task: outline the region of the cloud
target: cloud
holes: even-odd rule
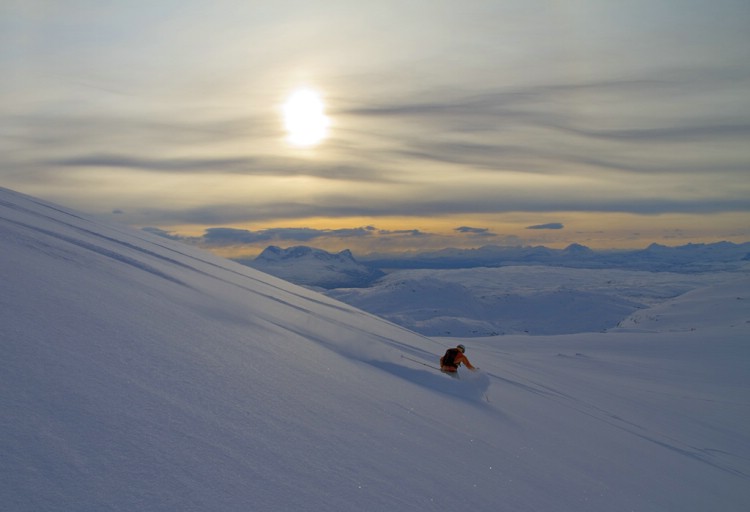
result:
[[[200,240],[204,245],[219,247],[223,246],[248,245],[281,241],[305,242],[324,237],[347,238],[354,238],[371,236],[376,229],[369,226],[365,227],[338,229],[288,228],[273,228],[256,231],[223,227],[211,228],[206,229]]]
[[[94,167],[122,168],[136,170],[188,173],[199,171],[216,171],[250,173],[257,163],[257,159],[251,158],[216,158],[212,159],[200,158],[143,158],[113,154],[93,154],[47,161],[48,164],[63,167],[75,167],[79,168]]]
[[[682,82],[672,79],[633,79],[629,80],[600,80],[532,85],[501,89],[486,89],[480,93],[459,90],[428,92],[420,91],[411,102],[409,97],[378,105],[342,110],[341,114],[365,117],[429,120],[433,123],[447,122],[454,128],[461,128],[465,131],[493,128],[504,125],[511,126],[521,123],[525,125],[533,124],[557,127],[576,119],[575,114],[571,114],[568,109],[559,109],[558,104],[568,104],[582,96],[595,97],[605,96],[622,101],[629,97],[652,94],[676,88]]]
[[[291,221],[308,218],[325,218],[338,219],[368,217],[375,219],[385,217],[419,218],[450,215],[499,214],[510,212],[553,213],[569,211],[599,213],[631,213],[639,215],[658,215],[668,213],[700,214],[750,211],[750,197],[738,197],[744,185],[737,183],[737,197],[708,196],[704,197],[672,198],[657,194],[650,198],[635,198],[625,193],[617,197],[618,186],[612,186],[609,192],[603,188],[594,193],[572,187],[557,190],[556,196],[550,196],[543,190],[484,185],[485,190],[463,190],[459,187],[449,193],[436,190],[422,191],[424,197],[386,198],[353,192],[349,195],[322,193],[306,202],[268,201],[256,201],[232,204],[215,204],[192,208],[148,207],[136,208],[130,205],[125,209],[124,222],[136,225],[172,226],[177,225],[219,226],[231,224]],[[393,234],[418,236],[423,233],[418,230],[405,230]],[[271,236],[263,231],[253,232],[254,236]]]
[[[529,226],[524,229],[532,230],[560,230],[564,228],[564,225],[561,223],[545,223],[547,224],[542,224]]]
[[[410,239],[418,238],[422,241],[445,238],[443,236],[425,232],[418,229],[393,230],[379,229],[374,226],[363,226],[363,227],[332,229],[318,229],[302,227],[273,228],[258,230],[240,229],[225,227],[206,228],[202,236],[194,237],[184,236],[154,227],[146,227],[141,229],[159,236],[188,243],[211,248],[256,247],[261,247],[272,244],[316,244],[323,246],[331,242],[341,243],[349,240],[352,245],[360,245],[364,242],[386,245],[397,243]]]
[[[122,208],[124,221],[139,225],[236,225],[240,223],[324,218],[456,215],[513,212],[625,212],[642,214],[750,211],[746,179],[749,162],[746,149],[736,142],[750,135],[750,123],[740,107],[736,113],[680,111],[669,117],[651,109],[658,100],[679,93],[696,109],[701,101],[689,101],[718,85],[728,89],[747,82],[747,76],[699,76],[699,70],[692,74],[669,72],[656,79],[598,80],[500,88],[494,85],[472,90],[456,87],[417,91],[404,90],[379,104],[345,108],[351,97],[335,100],[330,115],[342,118],[329,144],[312,158],[268,150],[264,145],[277,128],[257,113],[242,119],[218,115],[207,118],[178,116],[164,120],[137,113],[125,116],[99,110],[98,114],[13,117],[13,140],[24,141],[0,175],[16,181],[4,184],[23,190],[33,180],[82,204],[84,195]],[[166,202],[156,200],[148,178],[179,180],[179,187],[164,187]],[[119,196],[131,170],[139,173],[131,182],[144,199]],[[381,235],[423,237],[419,229]],[[301,242],[320,235],[302,232],[288,236]],[[495,236],[490,232],[464,230],[464,236]],[[254,232],[247,237],[274,240],[272,233]],[[239,176],[247,179],[231,190],[225,184]],[[291,183],[310,185],[305,191],[285,187]],[[213,233],[209,238],[217,241],[232,234]],[[598,109],[588,108],[590,100],[597,100]],[[266,180],[303,177],[311,180]]]
[[[597,130],[567,126],[560,126],[560,130],[591,138],[606,139],[623,142],[648,143],[656,144],[721,140],[748,140],[750,136],[750,124],[737,123],[733,124],[709,124],[702,125],[687,124],[664,127],[647,127],[631,129],[609,130]]]
[[[651,78],[623,80],[598,80],[564,83],[554,83],[473,93],[459,90],[428,92],[379,105],[348,110],[348,114],[375,120],[384,119],[392,128],[419,126],[420,130],[409,129],[399,133],[400,143],[390,149],[394,154],[403,158],[503,172],[508,170],[546,174],[584,174],[611,170],[653,175],[672,174],[724,173],[736,177],[746,174],[748,166],[747,152],[737,150],[737,143],[750,137],[746,108],[739,102],[737,111],[707,108],[715,101],[715,89],[733,91],[750,82],[747,74],[698,68],[681,70],[664,70]],[[663,112],[676,96],[691,107],[677,113]],[[726,143],[728,152],[706,151],[704,144]],[[596,102],[598,109],[589,109],[585,102]]]
[[[311,176],[323,179],[388,183],[395,181],[389,174],[365,165],[320,163],[307,162],[299,159],[268,156],[247,156],[216,158],[190,157],[142,157],[103,153],[53,159],[46,160],[45,165],[70,168],[115,168],[148,172],[172,173],[184,175],[197,174],[214,174],[218,173],[253,176]]]
[[[378,230],[378,234],[386,236],[393,235],[405,235],[409,236],[418,237],[428,236],[430,235],[418,229],[400,230],[386,230],[382,229]]]
[[[188,242],[195,239],[174,234],[168,231],[164,230],[154,227],[143,227],[142,230],[161,237],[179,241]]]
[[[249,230],[219,227],[206,229],[201,239],[204,244],[211,246],[227,246],[251,244],[262,242],[268,242],[274,239],[274,236],[270,233],[262,231],[257,232]],[[314,237],[309,235],[302,238],[308,240]]]
[[[480,228],[465,226],[461,226],[454,229],[454,231],[464,234],[480,237],[493,237],[498,235],[493,233],[487,228]]]

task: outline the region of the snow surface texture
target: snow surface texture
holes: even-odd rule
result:
[[[633,316],[618,332],[553,336],[512,336],[466,339],[467,355],[482,372],[457,381],[402,355],[431,365],[455,339],[429,339],[321,295],[189,247],[145,233],[103,223],[71,211],[0,188],[0,320],[2,343],[0,362],[0,494],[4,511],[29,511],[439,511],[746,511],[750,500],[750,384],[748,380],[750,302],[748,274],[738,272],[731,286],[705,287]]]

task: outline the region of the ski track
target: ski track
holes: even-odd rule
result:
[[[663,432],[653,431],[636,421],[631,421],[606,409],[568,393],[563,392],[558,389],[505,369],[503,373],[515,376],[516,380],[501,376],[493,372],[488,372],[487,375],[499,382],[509,384],[522,390],[552,401],[586,416],[611,426],[663,448],[673,451],[681,455],[708,465],[727,473],[745,478],[750,478],[748,474],[726,460],[716,460],[715,453],[746,460],[748,459],[721,450],[695,447]],[[723,402],[728,404],[737,405],[737,402]]]

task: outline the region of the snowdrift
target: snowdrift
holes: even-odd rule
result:
[[[750,445],[748,439],[747,308],[739,308],[727,322],[676,334],[661,331],[561,337],[512,337],[466,340],[468,357],[484,372],[458,382],[404,356],[430,365],[453,340],[431,340],[321,295],[173,241],[108,223],[0,188],[0,325],[2,329],[0,368],[0,492],[4,509],[16,511],[136,511],[440,510],[462,508],[491,511],[744,510],[749,501]]]

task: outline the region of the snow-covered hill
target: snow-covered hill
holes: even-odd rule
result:
[[[324,288],[360,287],[367,286],[385,274],[381,271],[357,262],[349,250],[345,250],[335,254],[319,249],[303,246],[296,246],[284,249],[274,246],[269,246],[256,258],[252,260],[236,260],[241,263],[286,280],[304,286]]]
[[[545,334],[565,334],[602,331],[614,328],[636,311],[654,306],[664,301],[710,284],[734,282],[738,272],[690,273],[650,272],[615,269],[580,269],[538,266],[509,266],[498,268],[474,268],[449,270],[431,269],[395,271],[367,288],[329,290],[327,295],[426,335],[472,337],[525,333],[536,335]]]
[[[666,247],[655,244],[641,251],[597,252],[575,243],[562,251],[539,247],[502,248],[489,246],[474,250],[450,249],[402,260],[408,266],[422,263],[428,267],[423,269],[390,270],[388,274],[358,262],[348,250],[333,254],[317,248],[299,246],[286,249],[270,246],[254,260],[236,260],[241,263],[294,283],[321,291],[327,295],[427,336],[477,337],[523,333],[536,335],[607,331],[618,325],[633,313],[707,284],[732,281],[737,272],[748,272],[750,266],[745,257],[750,245],[725,243],[691,244],[680,247]],[[450,262],[468,267],[454,269],[428,268],[441,262]],[[476,266],[480,262],[494,263],[487,267]]]
[[[750,500],[750,386],[747,369],[750,333],[746,276],[738,276],[730,293],[696,290],[673,307],[690,313],[692,330],[678,330],[683,315],[660,316],[660,322],[612,333],[545,337],[513,336],[466,340],[468,357],[483,371],[456,381],[403,356],[431,365],[452,339],[429,339],[311,291],[189,247],[146,233],[104,223],[69,210],[0,188],[0,316],[2,356],[0,362],[0,494],[4,510],[24,511],[398,511],[462,509],[477,511],[745,511]],[[737,308],[721,321],[710,321],[730,303]]]

